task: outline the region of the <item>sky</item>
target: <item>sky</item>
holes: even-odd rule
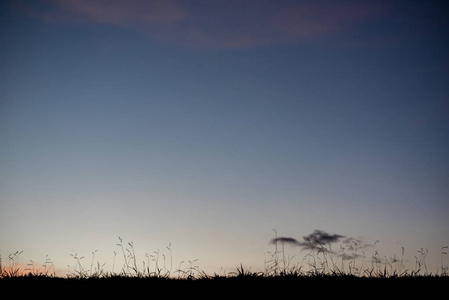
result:
[[[75,262],[71,254],[85,257],[85,268],[92,255],[110,271],[119,236],[127,243],[133,241],[139,261],[145,260],[145,253],[164,252],[170,244],[174,263],[196,259],[199,266],[208,273],[235,270],[241,263],[255,271],[263,269],[267,251],[273,251],[273,241],[286,242],[288,252],[301,258],[313,247],[305,247],[306,237],[318,237],[337,249],[341,243],[357,242],[369,257],[374,243],[384,257],[400,257],[402,246],[411,269],[420,248],[428,249],[427,263],[433,273],[441,266],[441,247],[449,245],[449,5],[444,1],[373,1],[169,0],[165,1],[47,0],[1,0],[0,9],[0,252],[4,265],[9,254],[22,250],[21,263],[44,262],[47,254],[61,273],[73,270]]]

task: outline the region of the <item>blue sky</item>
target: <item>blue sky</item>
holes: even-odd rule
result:
[[[5,1],[1,3],[0,158],[0,249],[2,256],[23,249],[23,256],[37,261],[48,253],[62,268],[73,263],[69,253],[89,254],[98,248],[98,258],[109,264],[119,235],[134,242],[141,253],[166,247],[171,241],[176,260],[198,259],[201,267],[212,272],[245,264],[260,268],[275,227],[280,235],[299,238],[319,229],[373,243],[379,239],[386,256],[398,255],[405,246],[412,266],[417,249],[429,247],[429,264],[439,267],[441,247],[449,244],[449,154],[449,58],[447,5],[438,1],[140,1],[45,1]]]

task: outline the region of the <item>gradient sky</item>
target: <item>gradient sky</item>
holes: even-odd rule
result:
[[[110,268],[118,237],[134,242],[140,258],[171,243],[174,261],[196,259],[205,272],[219,272],[221,267],[230,271],[241,263],[255,270],[263,267],[264,255],[274,234],[300,239],[317,229],[373,243],[387,256],[400,255],[403,246],[412,268],[417,249],[429,248],[428,262],[434,272],[440,263],[440,248],[449,244],[449,11],[446,1],[271,1],[267,0],[225,1],[138,1],[72,0],[6,1],[0,3],[0,253],[5,262],[8,253],[23,250],[21,261],[44,262],[47,253],[61,270],[75,263],[69,253],[88,257],[96,249],[96,257]],[[308,253],[292,248],[292,253],[300,256]]]

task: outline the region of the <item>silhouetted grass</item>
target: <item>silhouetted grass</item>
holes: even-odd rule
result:
[[[218,298],[225,297],[241,299],[249,297],[254,298],[293,298],[312,297],[320,299],[333,296],[346,297],[366,297],[372,295],[376,297],[399,297],[403,299],[407,297],[425,297],[425,299],[440,297],[446,293],[449,281],[447,276],[409,276],[382,278],[370,277],[361,277],[346,275],[321,275],[317,276],[295,275],[269,276],[251,273],[246,273],[241,275],[231,276],[211,276],[196,278],[184,278],[180,279],[164,277],[136,277],[113,275],[98,278],[94,277],[84,278],[67,278],[31,275],[0,278],[0,285],[4,290],[19,291],[24,294],[28,293],[32,296],[36,293],[42,294],[46,293],[64,297],[76,296],[85,297],[107,297],[122,298],[137,297],[202,298]]]
[[[105,271],[105,265],[95,261],[95,255],[97,251],[93,251],[91,259],[87,263],[89,267],[84,267],[85,257],[71,254],[75,264],[65,277],[58,277],[51,259],[47,256],[44,263],[38,267],[31,261],[23,271],[19,262],[21,251],[8,256],[8,265],[3,265],[0,257],[0,286],[16,288],[23,286],[36,287],[40,289],[59,290],[81,289],[100,295],[127,296],[131,293],[149,293],[155,295],[159,293],[183,297],[189,295],[218,297],[223,296],[283,296],[318,296],[353,295],[365,290],[374,293],[384,293],[388,291],[389,295],[422,295],[428,297],[432,295],[441,295],[449,285],[448,268],[443,265],[443,260],[447,247],[441,248],[441,268],[435,273],[431,273],[427,270],[426,261],[427,251],[421,248],[415,258],[415,267],[410,270],[405,268],[403,248],[401,258],[381,258],[376,249],[377,242],[373,245],[369,256],[355,245],[340,248],[338,252],[332,250],[330,245],[323,245],[313,248],[298,262],[286,254],[283,246],[274,245],[274,251],[267,253],[264,271],[256,272],[246,269],[241,265],[227,274],[219,275],[209,275],[200,269],[196,260],[179,263],[178,267],[174,269],[170,245],[166,247],[167,252],[154,251],[145,255],[145,260],[141,261],[136,257],[133,242],[125,244],[120,236],[118,246],[123,259],[121,267],[117,267],[116,257],[118,253],[114,252],[112,271]]]

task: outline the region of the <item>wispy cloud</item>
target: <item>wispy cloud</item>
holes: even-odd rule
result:
[[[282,44],[320,42],[325,41],[352,44],[356,43],[368,45],[381,42],[386,31],[375,30],[391,17],[392,4],[382,1],[330,1],[326,0],[304,1],[279,0],[275,1],[265,0],[232,0],[224,1],[194,0],[188,1],[170,0],[41,0],[22,3],[22,7],[28,14],[47,22],[59,23],[64,22],[109,24],[143,32],[156,40],[192,48],[217,49],[234,49],[249,48]]]
[[[43,0],[27,3],[22,3],[22,8],[29,14],[46,22],[65,23],[83,23],[88,22],[110,24],[127,27],[138,27],[147,24],[169,24],[177,21],[183,18],[185,14],[181,7],[173,1],[169,0],[160,1],[158,0],[131,0],[127,1],[117,0]]]

